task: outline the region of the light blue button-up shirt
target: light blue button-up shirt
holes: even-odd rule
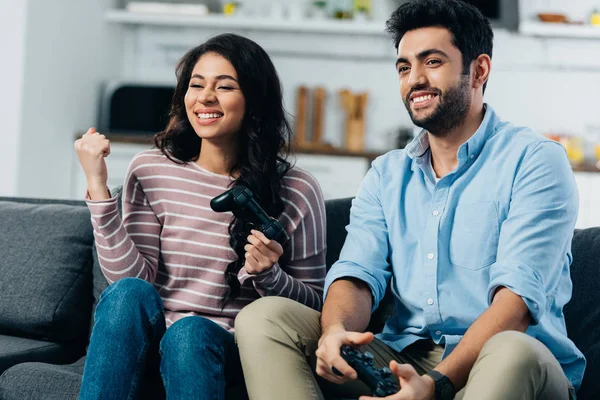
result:
[[[529,309],[533,322],[526,333],[544,343],[559,361],[572,385],[577,389],[581,385],[586,359],[567,336],[562,308],[570,299],[572,291],[569,269],[571,261],[571,243],[578,210],[577,186],[565,151],[561,145],[527,129],[501,121],[491,107],[486,106],[485,116],[478,130],[458,151],[458,167],[436,183],[430,167],[430,151],[427,133],[423,132],[404,150],[394,150],[375,160],[352,204],[348,235],[338,260],[327,275],[325,290],[338,278],[355,277],[367,283],[373,293],[373,310],[377,307],[391,281],[397,314],[388,320],[379,338],[398,352],[419,339],[432,338],[436,343],[445,345],[444,358],[452,351],[472,323],[489,307],[496,289],[502,286],[521,296]]]

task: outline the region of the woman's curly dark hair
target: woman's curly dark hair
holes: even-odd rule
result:
[[[273,63],[266,52],[256,43],[244,37],[233,34],[223,34],[214,37],[189,51],[179,62],[176,69],[177,82],[169,115],[169,122],[165,130],[155,135],[155,145],[171,160],[178,163],[194,162],[198,159],[201,146],[201,139],[196,133],[187,117],[184,99],[190,82],[192,71],[200,57],[207,53],[215,53],[227,59],[234,67],[238,75],[238,81],[245,100],[245,112],[240,131],[237,136],[239,140],[238,152],[235,164],[229,174],[236,177],[231,186],[243,185],[251,189],[258,201],[269,216],[278,217],[282,212],[284,207],[281,195],[282,179],[292,167],[288,160],[291,131],[283,105],[281,84]],[[234,299],[240,295],[240,285],[236,275],[245,263],[245,253],[244,246],[251,227],[244,221],[235,217],[229,226],[230,244],[238,256],[237,260],[229,264],[224,274],[230,289],[226,300]]]

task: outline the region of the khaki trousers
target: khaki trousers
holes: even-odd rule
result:
[[[292,300],[279,297],[265,297],[254,302],[244,308],[237,317],[235,325],[237,341],[249,396],[251,400],[297,400],[349,398],[355,399],[362,395],[371,395],[368,387],[358,380],[338,386],[315,375],[316,353],[321,332],[320,313]],[[510,331],[495,335],[484,346],[470,374],[466,387],[457,394],[457,399],[470,400],[524,399],[557,400],[573,399],[573,391],[559,364],[552,354],[541,342],[520,332]],[[401,352],[397,352],[376,339],[363,349],[374,354],[376,367],[388,366],[390,360],[411,364],[419,374],[424,374],[434,368],[441,360],[443,348],[431,341],[421,340]]]

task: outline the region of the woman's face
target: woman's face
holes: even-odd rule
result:
[[[189,85],[184,100],[188,118],[194,130],[201,139],[212,141],[232,141],[241,127],[245,111],[245,100],[238,82],[238,75],[232,64],[221,56],[215,53],[206,53],[200,57],[193,69]]]

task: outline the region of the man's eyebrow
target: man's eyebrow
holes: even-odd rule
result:
[[[417,60],[421,60],[431,55],[435,54],[440,55],[446,58],[449,58],[448,54],[441,50],[440,49],[432,48],[433,49],[428,49],[421,52],[417,54]],[[408,63],[408,59],[404,57],[399,57],[396,61],[396,66],[401,63]]]

